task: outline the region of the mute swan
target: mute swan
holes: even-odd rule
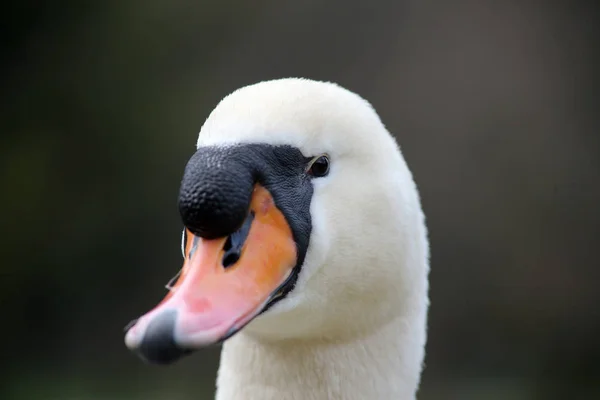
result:
[[[131,324],[126,334],[125,344],[148,362],[166,364],[207,345],[224,341],[217,381],[216,400],[355,399],[414,399],[418,389],[424,356],[428,302],[429,247],[425,222],[416,185],[396,143],[368,102],[336,84],[291,78],[263,82],[242,88],[225,97],[207,118],[199,134],[196,151],[187,164],[180,188],[179,207],[185,228],[182,241],[184,265],[174,286],[160,304]]]

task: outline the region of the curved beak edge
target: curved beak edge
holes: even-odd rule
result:
[[[225,340],[237,332],[258,315],[273,298],[277,297],[291,276],[297,261],[297,251],[291,230],[283,214],[276,206],[270,193],[258,184],[253,191],[249,214],[253,216],[247,236],[233,262],[225,260],[225,256],[231,256],[231,237],[212,240],[205,240],[186,230],[185,261],[179,277],[166,296],[156,307],[133,322],[126,329],[125,344],[148,362],[163,364],[172,362],[194,350]]]

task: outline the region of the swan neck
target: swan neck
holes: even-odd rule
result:
[[[296,341],[262,342],[242,333],[228,340],[223,347],[217,385],[217,400],[229,400],[342,399],[346,400],[361,399],[390,399],[407,400],[414,399],[419,382],[425,337],[421,324],[399,318],[386,326],[364,337],[348,341]]]

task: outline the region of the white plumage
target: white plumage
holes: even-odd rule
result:
[[[334,84],[301,79],[283,79],[263,82],[242,88],[224,98],[207,119],[200,132],[197,146],[263,143],[296,146],[307,156],[325,153],[330,154],[331,170],[327,177],[314,181],[314,193],[310,209],[313,226],[307,255],[296,286],[288,296],[224,343],[217,383],[217,400],[354,399],[413,399],[418,388],[424,355],[428,298],[429,250],[425,222],[416,185],[397,145],[370,104],[355,94]]]

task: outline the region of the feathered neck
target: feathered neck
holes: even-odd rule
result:
[[[305,341],[295,340],[272,342],[265,342],[241,333],[227,341],[223,348],[217,383],[217,400],[272,400],[301,399],[305,400],[342,399],[347,400],[382,399],[413,400],[419,384],[425,342],[424,313],[415,313],[410,316],[400,317],[381,328],[367,335],[338,341]]]

